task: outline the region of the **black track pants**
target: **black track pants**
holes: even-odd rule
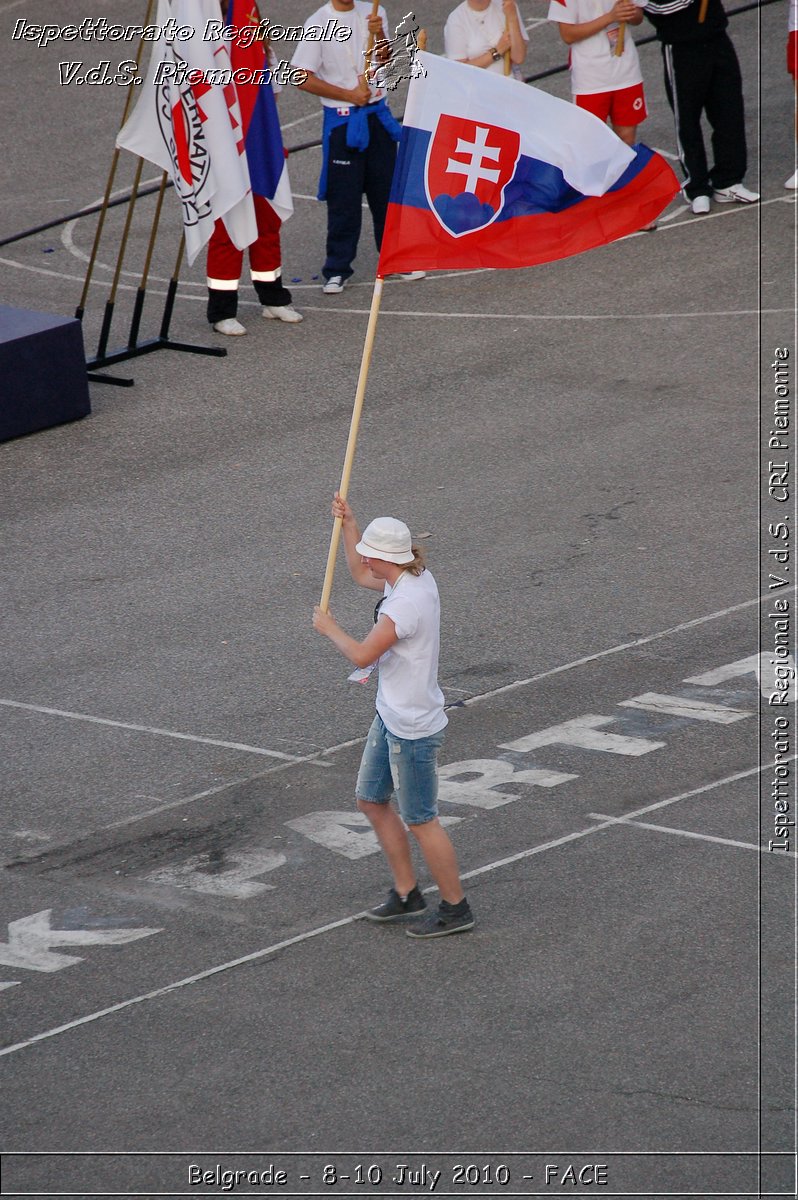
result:
[[[743,180],[747,163],[741,75],[737,56],[730,38],[724,32],[707,41],[662,45],[666,92],[675,116],[678,150],[685,176],[684,191],[689,200],[701,195],[710,195],[713,189],[723,189]],[[702,111],[706,114],[712,133],[711,138],[714,163],[709,169],[701,127]]]

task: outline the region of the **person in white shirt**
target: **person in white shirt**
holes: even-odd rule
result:
[[[371,921],[386,922],[415,918],[405,931],[410,937],[430,938],[467,931],[476,923],[463,890],[454,848],[437,815],[437,755],[448,720],[437,678],[440,631],[440,603],[436,582],[426,567],[406,525],[393,518],[376,518],[361,534],[351,507],[336,492],[332,506],[333,518],[340,518],[347,564],[352,578],[358,585],[384,593],[375,613],[375,626],[361,642],[346,634],[330,613],[315,607],[312,621],[317,631],[328,638],[363,675],[378,665],[377,713],[368,733],[355,788],[358,808],[370,819],[394,878],[387,900],[366,914]],[[409,828],[421,850],[442,898],[436,910],[429,912],[417,881],[405,824]],[[389,803],[395,793],[401,815]]]
[[[647,116],[639,59],[635,43],[628,30],[624,33],[622,53],[617,54],[621,24],[636,26],[643,21],[643,10],[630,0],[551,0],[547,19],[558,24],[561,39],[570,49],[569,60],[573,101],[604,121],[608,120],[617,136],[629,146],[635,144],[638,124]]]
[[[447,58],[501,74],[505,73],[505,56],[509,55],[511,72],[516,78],[520,77],[520,67],[526,56],[528,36],[522,24],[516,0],[465,0],[449,15],[444,28],[444,50]]]
[[[371,42],[375,46],[373,67],[388,60],[391,51],[384,31],[389,28],[384,7],[372,18],[372,5],[364,0],[330,0],[307,19],[305,27],[332,29],[337,36],[327,36],[322,40],[301,39],[291,64],[307,73],[305,81],[297,86],[321,99],[323,114],[323,159],[318,198],[327,202],[327,228],[326,259],[322,269],[324,294],[340,294],[352,272],[362,225],[362,198],[365,193],[372,217],[376,244],[379,250],[386,218],[398,142],[402,131],[387,105],[384,90],[366,80],[366,52]]]

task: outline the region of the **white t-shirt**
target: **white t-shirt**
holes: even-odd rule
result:
[[[588,95],[623,89],[641,83],[642,77],[637,50],[629,27],[625,31],[623,55],[616,57],[615,53],[619,24],[615,23],[590,37],[569,46],[572,91],[573,95]],[[548,20],[566,24],[579,24],[591,21],[608,12],[614,7],[615,0],[551,0],[548,13]]]
[[[483,12],[476,11],[464,0],[448,17],[444,30],[444,44],[445,56],[452,60],[463,60],[477,58],[497,43],[505,29],[505,19],[501,0],[491,0],[490,6]],[[504,71],[504,61],[500,59],[485,68],[501,75]],[[519,24],[524,40],[529,40],[519,14]]]
[[[440,631],[440,604],[437,586],[430,570],[424,570],[419,577],[404,571],[393,588],[386,582],[380,616],[388,616],[394,623],[398,639],[379,659],[379,679],[376,703],[377,712],[390,732],[399,738],[414,739],[430,736],[449,724],[443,708],[444,697],[437,680]]]
[[[788,19],[788,31],[791,32],[798,30],[798,0],[790,0]]]
[[[373,6],[366,0],[355,0],[354,9],[348,12],[337,11],[330,3],[325,4],[305,21],[304,28],[324,28],[333,20],[337,27],[344,27],[352,30],[351,36],[343,42],[327,36],[322,40],[301,40],[292,58],[292,67],[311,71],[323,81],[340,88],[351,89],[357,87],[358,75],[362,75],[365,69],[365,54],[368,42],[368,20]],[[391,34],[385,10],[381,5],[378,10],[386,37],[390,38]],[[324,107],[341,108],[342,101],[322,97],[321,102]],[[385,96],[384,89],[371,87],[373,102]]]

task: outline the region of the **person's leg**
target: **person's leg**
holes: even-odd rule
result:
[[[397,894],[403,899],[411,892],[417,882],[412,862],[410,844],[404,824],[390,803],[394,788],[387,737],[384,725],[377,714],[368,732],[358,773],[355,790],[358,809],[366,815],[377,837],[390,868]]]
[[[715,190],[723,190],[743,181],[747,167],[747,157],[742,78],[737,56],[730,38],[724,33],[712,42],[713,69],[706,99],[706,116],[712,130],[711,139],[714,161],[710,174],[712,185]]]
[[[464,899],[464,893],[460,879],[458,864],[454,848],[448,835],[437,818],[423,824],[410,825],[410,830],[417,842],[430,872],[438,887],[441,899],[454,906],[458,904]]]
[[[393,878],[395,890],[400,897],[405,898],[416,885],[417,881],[412,861],[410,845],[404,824],[390,803],[376,803],[358,799],[357,803],[359,810],[367,816],[377,837],[387,861]]]
[[[258,228],[258,239],[249,247],[251,279],[261,305],[268,309],[273,308],[281,309],[290,306],[292,299],[291,292],[283,285],[282,276],[280,233],[281,223],[280,218],[266,199],[261,196],[253,196]]]
[[[442,900],[451,905],[460,904],[464,898],[455,851],[448,835],[438,819],[437,806],[438,784],[437,757],[444,736],[442,732],[420,739],[400,739],[389,733],[387,739],[394,790],[402,816],[420,848],[426,863],[438,887]]]
[[[217,220],[208,243],[207,258],[207,284],[208,290],[207,319],[211,326],[223,322],[234,322],[237,315],[239,282],[244,253],[233,244],[222,221]]]
[[[352,149],[346,145],[346,124],[332,130],[330,139],[326,197],[327,209],[327,230],[326,259],[322,273],[326,280],[339,275],[345,280],[351,276],[362,224],[362,198],[364,186],[365,162],[366,152]]]
[[[644,91],[642,83],[625,88],[617,89],[611,93],[611,105],[609,113],[609,119],[611,127],[617,136],[630,147],[635,145],[638,127],[647,117]]]
[[[612,124],[613,131],[620,140],[630,147],[634,145],[636,141],[637,126],[620,126]]]
[[[666,94],[674,113],[678,153],[685,177],[683,188],[688,199],[693,200],[699,196],[709,196],[711,188],[701,125],[701,120],[709,72],[707,65],[701,58],[704,52],[703,43],[696,47],[687,43],[673,46],[667,44],[662,46]]]
[[[372,217],[375,241],[378,251],[381,247],[396,157],[396,145],[378,119],[372,115],[369,119],[370,142],[365,157],[364,190]]]

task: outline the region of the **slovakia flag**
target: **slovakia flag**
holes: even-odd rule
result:
[[[252,35],[249,26],[258,26],[262,20],[255,0],[230,0],[225,21],[239,34],[230,40],[230,59],[236,82],[235,87],[241,112],[247,160],[253,194],[264,197],[283,222],[293,214],[293,202],[276,103],[271,83],[264,79],[270,65],[263,41],[259,39],[246,44]]]
[[[425,269],[484,267],[513,268],[529,266],[575,255],[639,230],[660,215],[681,187],[669,164],[642,144],[630,149],[598,118],[572,104],[508,78],[422,52],[417,57],[427,73],[411,81],[378,270],[379,275]]]

